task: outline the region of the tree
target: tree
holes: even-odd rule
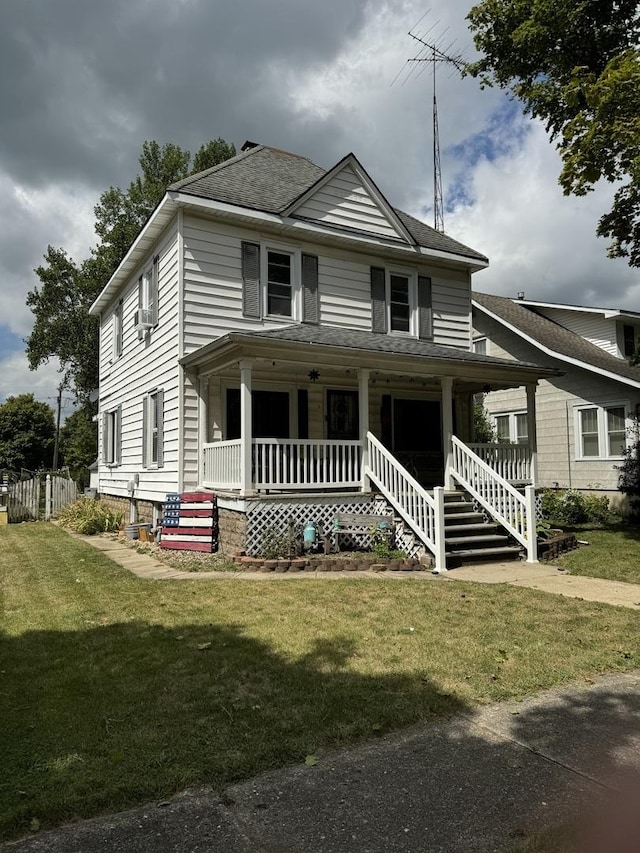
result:
[[[474,427],[474,442],[483,443],[492,443],[496,441],[495,431],[488,414],[484,406],[483,401],[475,401],[473,409]]]
[[[171,142],[161,146],[156,141],[144,142],[139,160],[141,171],[125,191],[113,186],[104,191],[94,209],[96,218],[95,231],[100,239],[88,258],[78,264],[61,248],[48,247],[44,264],[34,270],[41,283],[27,294],[27,303],[34,315],[34,326],[26,342],[29,365],[33,371],[54,357],[59,359],[65,386],[70,387],[81,401],[86,402],[89,392],[98,387],[98,321],[87,314],[89,308],[111,277],[169,185],[193,173],[215,165],[235,155],[235,147],[218,138],[200,147],[190,170],[191,154]]]
[[[36,401],[33,394],[24,394],[16,396],[8,397],[4,403],[0,405],[0,469],[18,471],[23,468],[34,471],[51,464],[55,432],[54,411],[45,403]]]
[[[89,484],[89,466],[95,461],[97,454],[97,424],[93,420],[93,406],[89,404],[78,409],[67,418],[60,431],[60,447],[63,463],[69,467],[73,479],[83,488]]]
[[[483,0],[471,9],[468,17],[475,44],[482,55],[479,60],[466,66],[465,72],[480,78],[484,85],[496,85],[509,90],[522,102],[526,113],[543,120],[551,140],[555,141],[563,163],[559,181],[565,194],[586,195],[601,178],[617,185],[611,210],[600,218],[596,234],[612,239],[608,251],[610,257],[628,257],[630,266],[640,266],[640,53],[639,49],[640,17],[636,0],[619,0],[615,3],[589,0]]]
[[[620,466],[616,466],[619,472],[618,489],[628,497],[631,514],[636,520],[640,519],[640,424],[635,417],[629,431],[630,439],[625,449],[623,462]]]

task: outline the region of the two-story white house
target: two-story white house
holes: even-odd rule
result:
[[[464,485],[487,513],[492,513],[534,560],[532,499],[514,488],[509,479],[531,482],[535,458],[535,391],[537,380],[554,372],[531,364],[472,352],[471,275],[489,263],[482,255],[393,207],[352,153],[327,170],[295,154],[247,142],[238,156],[171,186],[90,311],[100,316],[99,493],[132,513],[157,514],[168,492],[207,488],[217,492],[222,546],[257,550],[265,527],[309,520],[329,526],[336,509],[365,512],[384,499],[442,570],[446,567],[443,486]],[[502,447],[500,464],[484,461],[470,448],[473,396],[490,384],[494,388],[524,387],[529,406],[531,447],[517,449],[521,472],[513,478],[504,466],[510,448]]]
[[[559,374],[541,380],[537,396],[537,484],[542,487],[574,488],[607,495],[616,503],[622,498],[618,490],[618,471],[634,420],[640,410],[640,368],[628,362],[637,349],[640,338],[640,313],[626,310],[589,307],[498,296],[474,292],[474,350],[502,358],[540,360],[558,368]],[[491,390],[484,401],[500,440],[528,444],[527,399],[520,389]]]

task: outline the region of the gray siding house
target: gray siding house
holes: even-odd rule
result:
[[[410,535],[406,546],[431,552],[438,569],[446,569],[443,492],[457,484],[473,489],[474,498],[498,515],[533,560],[531,507],[504,474],[509,449],[502,445],[499,466],[479,457],[471,446],[473,397],[486,385],[508,389],[525,386],[533,425],[536,382],[550,373],[533,363],[472,352],[471,276],[489,263],[483,255],[393,207],[352,153],[326,171],[302,156],[247,142],[238,156],[171,186],[90,311],[100,317],[99,493],[135,513],[158,514],[167,493],[209,488],[217,493],[223,547],[243,545],[250,553],[259,548],[261,534],[268,526],[310,519],[330,525],[335,510],[371,511],[383,501],[401,518]],[[529,483],[535,448],[533,437],[525,454],[516,446],[522,469],[517,479]]]
[[[497,296],[473,292],[474,349],[494,356],[513,360],[532,359],[555,368],[562,374],[541,379],[537,394],[537,484],[545,488],[574,488],[608,495],[617,503],[622,497],[617,490],[619,465],[640,405],[640,368],[630,365],[628,359],[635,353],[640,335],[640,313],[628,311],[548,303]],[[516,442],[528,442],[525,395],[518,389],[491,390],[483,399],[501,440]]]

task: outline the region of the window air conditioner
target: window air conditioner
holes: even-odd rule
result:
[[[134,323],[135,329],[139,331],[151,329],[154,326],[153,313],[152,309],[138,309],[134,315]]]

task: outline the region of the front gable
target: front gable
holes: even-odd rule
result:
[[[285,215],[331,226],[369,234],[414,245],[414,240],[375,184],[354,156],[350,154],[340,162],[304,193],[285,211]]]

